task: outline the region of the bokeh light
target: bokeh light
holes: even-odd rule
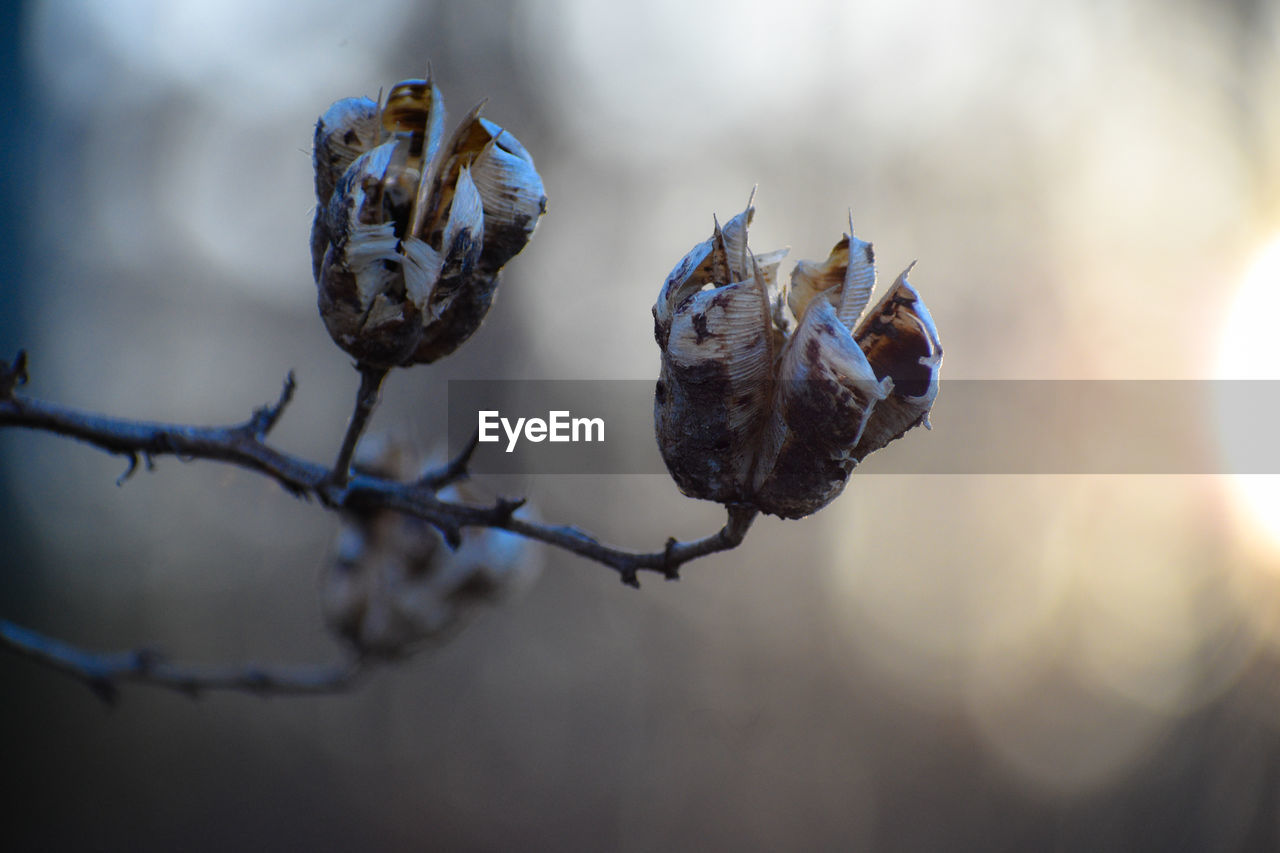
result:
[[[1280,315],[1280,237],[1276,237],[1257,254],[1232,297],[1226,320],[1221,332],[1214,378],[1226,384],[1239,379],[1280,381],[1280,351],[1276,346],[1275,322]],[[1231,478],[1233,498],[1242,512],[1248,515],[1276,550],[1280,553],[1280,476],[1248,472],[1252,469],[1250,451],[1256,439],[1274,440],[1275,426],[1261,421],[1261,413],[1240,408],[1238,395],[1222,394],[1218,413],[1223,455],[1229,470],[1244,472]]]

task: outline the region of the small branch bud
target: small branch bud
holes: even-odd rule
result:
[[[15,388],[23,385],[28,381],[27,366],[27,356],[25,350],[19,350],[12,363],[0,361],[0,400],[12,399]]]

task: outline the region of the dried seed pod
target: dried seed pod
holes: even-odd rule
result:
[[[863,457],[926,419],[935,396],[942,352],[931,317],[903,274],[854,334],[854,326],[869,301],[875,278],[872,245],[846,234],[824,262],[798,261],[785,302],[800,323],[791,335],[781,296],[770,299],[781,251],[754,258],[747,247],[747,229],[753,212],[750,207],[686,256],[667,279],[654,308],[655,336],[662,351],[662,372],[655,394],[655,429],[664,461],[680,489],[688,495],[729,503],[746,503],[768,513],[790,518],[807,515],[826,505],[842,491],[852,469]]]
[[[477,604],[496,600],[531,581],[537,572],[536,559],[526,540],[503,530],[466,528],[456,549],[450,549],[438,531],[424,520],[386,509],[369,511],[345,510],[336,543],[322,577],[320,594],[323,613],[329,627],[363,654],[393,657],[412,651],[414,647],[451,629]],[[396,479],[410,479],[422,473],[417,457],[397,442],[374,436],[364,439],[356,457],[356,467],[369,474]],[[439,493],[445,500],[474,499],[452,487]]]
[[[507,132],[472,111],[448,140],[444,138],[444,105],[438,90],[430,80],[406,80],[393,86],[382,109],[365,98],[337,101],[317,124],[315,159],[318,208],[312,234],[313,266],[319,290],[319,309],[332,338],[362,363],[382,368],[431,361],[452,352],[479,327],[494,297],[500,268],[526,244],[546,204],[543,186],[528,152]]]

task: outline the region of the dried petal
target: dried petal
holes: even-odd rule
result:
[[[856,458],[861,459],[920,424],[929,427],[928,414],[938,394],[940,369],[943,352],[933,320],[919,295],[907,280],[908,266],[859,326],[855,336],[877,376],[892,380],[893,390],[889,398],[876,407],[854,452]]]
[[[442,95],[429,76],[427,79],[412,79],[403,81],[392,87],[382,112],[381,121],[382,127],[389,135],[404,134],[412,140],[410,154],[416,166],[430,162],[435,156],[441,145],[444,130],[445,110]]]
[[[453,276],[468,276],[476,265],[483,249],[483,239],[485,231],[485,217],[480,195],[472,179],[469,168],[465,166],[460,170],[442,239],[441,248],[444,260],[441,276],[443,280]],[[439,316],[434,306],[431,315]],[[433,306],[441,300],[433,299]]]
[[[783,353],[768,430],[762,444],[753,501],[762,511],[792,519],[816,512],[840,494],[856,462],[853,451],[875,407],[893,389],[891,380],[880,380],[831,305],[823,298],[812,303]]]
[[[383,189],[397,142],[391,141],[357,158],[343,175],[333,193],[327,218],[336,235],[326,254],[318,283],[319,311],[333,340],[362,362],[389,366],[399,363],[413,351],[420,333],[420,309],[403,299],[403,280],[393,223],[386,220]]]
[[[746,243],[746,230],[754,213],[754,208],[749,207],[735,217],[723,228],[716,222],[712,236],[707,240],[694,246],[670,273],[654,307],[655,322],[668,330],[674,313],[686,299],[706,287],[719,287],[733,282],[750,280],[755,276]],[[776,265],[785,251],[767,253],[769,266],[762,268],[762,275],[771,275],[776,278]],[[770,281],[767,277],[765,283],[767,292]],[[664,340],[659,340],[659,345],[665,345]]]
[[[754,452],[771,392],[770,374],[774,359],[773,340],[769,332],[769,308],[765,283],[757,268],[751,279],[697,292],[683,302],[672,319],[663,352],[662,373],[655,396],[655,424],[661,453],[679,488],[688,495],[723,501],[748,500]]]
[[[374,146],[378,132],[377,105],[367,98],[349,98],[337,101],[318,119],[314,136],[313,160],[317,204],[312,230],[311,244],[314,279],[319,281],[321,267],[332,233],[327,220],[327,209],[336,184],[343,173],[358,156]]]
[[[497,276],[475,272],[464,287],[460,287],[436,319],[423,329],[420,343],[406,363],[431,363],[452,353],[480,327],[495,297],[498,281]],[[450,286],[441,281],[440,286]]]
[[[313,154],[317,200],[321,207],[326,206],[340,177],[357,157],[374,147],[378,140],[378,107],[372,100],[363,97],[342,99],[334,103],[317,121]]]
[[[827,260],[823,262],[799,261],[792,273],[788,304],[795,316],[801,320],[811,301],[820,294],[835,307],[840,320],[847,326],[852,328],[868,302],[875,282],[874,254],[872,245],[847,234],[833,248]]]
[[[444,143],[434,150],[430,161],[425,166],[422,180],[408,232],[436,245],[441,242],[461,170],[472,162],[488,140],[476,122],[480,106],[476,106],[463,120]]]
[[[473,333],[485,313],[472,310],[469,315],[474,322],[460,322],[461,316],[452,310],[454,303],[463,297],[464,307],[477,308],[482,302],[486,309],[492,298],[491,291],[496,285],[496,277],[476,275],[475,270],[482,248],[484,218],[479,196],[470,177],[468,168],[464,167],[461,171],[443,235],[441,271],[427,304],[428,316],[424,333],[438,351],[451,342],[450,351]],[[473,292],[486,289],[491,292],[487,295]]]
[[[512,134],[486,119],[478,119],[491,139],[473,163],[472,174],[485,210],[485,249],[481,259],[482,269],[495,272],[523,249],[530,239],[540,217],[546,210],[546,197],[542,181],[528,153]]]

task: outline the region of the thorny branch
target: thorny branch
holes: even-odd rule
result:
[[[79,440],[126,458],[130,464],[118,483],[135,474],[140,457],[149,469],[160,456],[219,461],[252,470],[273,479],[294,496],[316,500],[328,509],[391,509],[422,518],[437,527],[449,542],[456,544],[464,527],[498,528],[566,550],[615,570],[625,584],[638,588],[640,571],[651,571],[675,580],[683,563],[740,545],[757,513],[746,506],[730,506],[724,528],[709,536],[686,543],[670,538],[661,551],[633,552],[607,545],[574,526],[542,524],[516,516],[524,499],[499,498],[489,506],[441,500],[436,491],[467,476],[467,465],[476,445],[476,437],[443,467],[408,483],[344,470],[376,399],[380,378],[363,375],[354,415],[334,470],[271,447],[265,440],[292,398],[296,385],[291,371],[276,402],[255,410],[247,421],[229,426],[194,426],[130,420],[81,411],[15,393],[28,380],[26,353],[20,352],[13,363],[0,362],[0,427],[25,427]],[[223,688],[285,693],[334,691],[347,686],[359,668],[327,668],[289,674],[257,668],[193,670],[168,664],[143,651],[97,657],[5,622],[0,622],[0,644],[80,678],[100,691],[117,680],[143,681],[193,693],[203,689]]]
[[[358,658],[343,664],[288,667],[255,665],[193,666],[171,663],[154,651],[136,650],[113,653],[92,653],[0,618],[0,645],[50,668],[63,672],[84,683],[103,701],[113,704],[118,697],[118,684],[127,681],[145,683],[195,697],[208,690],[230,690],[269,695],[313,695],[340,692],[354,684],[368,669],[368,659]]]

